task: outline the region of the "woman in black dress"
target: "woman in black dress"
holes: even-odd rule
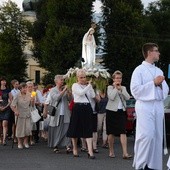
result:
[[[128,154],[127,150],[127,146],[126,127],[127,115],[125,111],[126,109],[126,99],[127,101],[130,97],[126,89],[126,87],[121,85],[122,81],[122,73],[119,71],[115,71],[112,76],[113,80],[113,85],[109,85],[107,89],[108,102],[106,106],[106,131],[108,136],[109,152],[109,156],[110,158],[114,158],[115,157],[113,145],[114,141],[114,136],[116,135],[120,135],[120,139],[122,147],[123,153],[123,157],[124,159],[128,159],[132,157],[132,156]]]
[[[81,69],[77,71],[77,83],[74,83],[72,87],[72,92],[74,100],[74,104],[69,127],[67,135],[68,137],[72,138],[73,148],[73,153],[74,157],[79,157],[78,153],[77,142],[77,138],[85,138],[87,143],[88,151],[88,158],[93,159],[95,158],[93,154],[93,145],[92,141],[93,127],[93,110],[90,103],[90,98],[95,98],[95,93],[92,87],[91,82],[92,81],[87,82],[86,78],[86,74],[84,70]]]
[[[11,113],[10,106],[10,102],[9,98],[10,94],[10,90],[6,88],[6,83],[7,83],[5,78],[4,77],[0,79],[0,89],[2,101],[1,99],[0,104],[0,125],[1,133],[4,133],[3,134],[2,144],[5,146],[6,144],[6,140],[8,129],[8,122],[10,118],[10,111]],[[0,137],[1,135],[0,133]]]

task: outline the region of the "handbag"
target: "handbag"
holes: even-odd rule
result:
[[[56,108],[53,106],[49,104],[47,107],[47,112],[50,116],[54,116],[55,114]]]
[[[42,118],[41,117],[39,114],[38,110],[35,108],[34,107],[31,111],[31,116],[32,122],[36,123],[38,121]]]
[[[61,100],[61,98],[60,98],[56,106],[52,106],[51,104],[48,104],[47,109],[47,113],[51,116],[55,116],[55,113],[58,106]]]

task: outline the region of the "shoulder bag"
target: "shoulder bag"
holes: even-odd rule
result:
[[[51,104],[48,104],[47,109],[47,113],[51,116],[55,116],[55,113],[58,106],[61,101],[61,98],[60,98],[56,106],[52,106]]]

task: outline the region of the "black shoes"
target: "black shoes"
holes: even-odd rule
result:
[[[91,159],[95,159],[95,156],[94,155],[90,156],[89,152],[88,154],[88,158]]]
[[[95,153],[99,153],[98,149],[93,149],[94,154]]]
[[[73,157],[79,157],[79,155],[77,154],[73,154]]]
[[[69,147],[66,148],[66,153],[68,154],[73,152],[71,148]]]

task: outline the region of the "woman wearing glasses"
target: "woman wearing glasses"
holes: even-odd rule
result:
[[[107,90],[108,102],[106,106],[106,129],[108,137],[109,151],[109,157],[114,159],[115,155],[113,146],[114,142],[114,136],[116,135],[120,135],[120,139],[122,147],[123,153],[123,159],[129,159],[133,156],[131,155],[129,155],[127,151],[127,143],[126,130],[126,126],[127,116],[125,111],[126,109],[126,99],[127,101],[130,97],[126,89],[126,87],[121,85],[122,81],[122,73],[118,70],[114,72],[112,76],[113,80],[113,85],[108,86]]]

